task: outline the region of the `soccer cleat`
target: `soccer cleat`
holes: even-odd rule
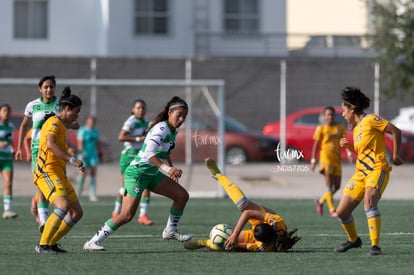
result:
[[[148,225],[152,225],[153,223],[153,221],[146,215],[142,215],[144,216],[139,217],[137,221],[138,224]]]
[[[61,245],[57,244],[55,244],[48,247],[53,251],[57,252],[58,253],[66,253],[67,251],[59,247]]]
[[[210,158],[206,158],[205,160],[205,164],[209,170],[212,176],[212,177],[216,179],[216,175],[221,173],[220,169],[218,167],[216,162]]]
[[[84,244],[83,248],[84,250],[91,251],[100,251],[104,250],[104,249],[103,245],[99,242],[96,242],[88,241]]]
[[[189,234],[180,233],[176,231],[168,232],[165,229],[162,234],[163,239],[166,240],[173,240],[173,239],[181,242],[185,242],[191,240],[192,236],[193,235]]]
[[[52,250],[50,247],[51,246],[45,245],[36,245],[34,251],[35,253],[42,254],[47,254],[56,255],[57,253],[57,252]]]
[[[373,246],[372,245],[368,254],[371,256],[375,256],[382,255],[382,252],[380,247],[376,245]]]
[[[335,212],[337,211],[332,211],[331,213],[330,211],[330,216],[333,218],[338,217],[337,213]]]
[[[318,199],[315,199],[314,203],[315,203],[316,207],[316,211],[321,217],[323,214],[323,205],[320,203]]]
[[[91,202],[97,202],[98,200],[96,196],[90,196],[89,199]]]
[[[2,216],[3,218],[4,219],[15,218],[19,215],[16,212],[9,210],[5,211],[4,211]]]
[[[189,250],[194,250],[199,249],[205,247],[204,242],[204,240],[200,240],[202,239],[198,240],[191,240],[184,242],[184,247]]]
[[[334,250],[337,252],[345,252],[350,249],[353,248],[360,248],[362,246],[362,242],[360,238],[359,237],[355,240],[357,241],[352,242],[348,241],[342,244]]]

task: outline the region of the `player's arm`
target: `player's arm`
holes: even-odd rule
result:
[[[30,120],[30,118],[26,116],[24,116],[20,125],[19,128],[18,140],[17,147],[15,155],[15,159],[18,160],[23,160],[22,147],[24,137],[26,134],[27,128],[29,124]]]
[[[316,166],[316,158],[317,150],[319,146],[320,142],[319,140],[314,140],[314,141],[312,149],[312,154],[310,167],[313,172]]]
[[[149,159],[151,163],[159,168],[160,172],[161,172],[169,177],[177,183],[182,174],[182,170],[178,168],[171,165],[171,161],[170,164],[167,164],[163,162],[157,157],[155,155],[150,158]]]
[[[56,140],[56,135],[52,134],[47,134],[46,137],[46,144],[47,148],[53,152],[56,156],[68,162],[74,166],[78,168],[79,168],[83,167],[83,163],[81,160],[77,160],[70,154],[57,145]]]
[[[397,165],[397,166],[402,164],[403,163],[399,155],[399,150],[401,142],[401,130],[391,123],[388,123],[384,131],[392,135],[393,144],[393,148],[392,159],[394,164]]]
[[[25,150],[27,158],[27,161],[29,161],[31,157],[31,131],[28,131],[24,137],[23,142],[23,146]]]
[[[248,209],[243,211],[230,237],[226,240],[225,244],[226,250],[231,250],[235,247],[237,246],[239,236],[249,219],[256,219],[263,220],[265,215],[265,211],[262,209]]]
[[[119,134],[118,137],[118,141],[123,142],[127,142],[125,141],[132,142],[143,142],[145,138],[145,135],[139,136],[138,137],[130,135],[131,134],[127,131],[123,129],[122,129]]]

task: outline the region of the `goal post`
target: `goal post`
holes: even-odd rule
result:
[[[206,154],[216,159],[220,167],[225,171],[225,146],[224,142],[225,128],[224,122],[225,112],[225,80],[171,79],[104,79],[92,78],[88,79],[70,78],[57,78],[56,96],[60,96],[64,86],[71,86],[73,90],[84,102],[79,119],[82,125],[87,115],[96,115],[98,119],[98,127],[101,133],[111,145],[116,160],[122,149],[122,144],[116,139],[123,123],[130,114],[133,100],[142,99],[147,102],[147,119],[152,120],[164,107],[173,96],[178,96],[186,100],[190,109],[184,125],[179,134],[185,136],[184,149],[176,147],[172,153],[172,158],[174,162],[174,154],[179,154],[179,150],[184,151],[184,162],[190,168],[193,164],[195,159],[201,155]],[[25,105],[34,98],[34,91],[38,84],[39,79],[29,78],[0,78],[0,91],[3,101],[7,100],[12,106],[24,106],[18,109],[12,108],[16,111],[22,112]],[[223,197],[225,192],[219,187],[216,196]],[[210,136],[199,136],[198,134],[206,129]],[[211,122],[211,118],[216,121]],[[207,126],[203,124],[209,122]],[[214,145],[214,150],[210,145]]]

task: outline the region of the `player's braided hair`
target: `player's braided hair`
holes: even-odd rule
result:
[[[295,236],[294,233],[296,233],[297,229],[296,228],[290,231],[285,230],[281,232],[278,232],[277,237],[273,245],[275,253],[276,252],[285,252],[292,248],[301,238],[302,237]]]

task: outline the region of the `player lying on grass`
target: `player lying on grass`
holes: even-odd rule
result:
[[[211,158],[206,158],[205,162],[213,177],[219,182],[235,205],[239,208],[242,213],[232,233],[225,243],[225,250],[230,251],[274,252],[284,252],[292,248],[301,238],[293,235],[298,230],[296,229],[289,232],[282,217],[274,213],[274,211],[263,206],[261,206],[247,199],[241,189],[222,174],[217,165]],[[216,251],[223,249],[211,243],[210,239],[203,239],[199,240],[191,240],[183,244],[185,248],[191,250],[206,247]],[[251,223],[251,229],[242,230],[247,223]]]

